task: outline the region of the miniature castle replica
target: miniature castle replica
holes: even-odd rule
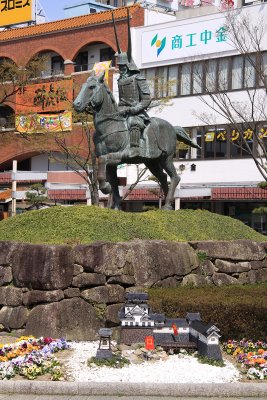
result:
[[[219,343],[219,330],[214,324],[205,324],[201,319],[199,313],[187,313],[186,318],[180,318],[170,319],[165,317],[165,314],[152,313],[148,304],[148,295],[144,293],[127,293],[126,298],[126,302],[119,313],[119,318],[121,322],[121,329],[120,342],[129,345],[144,342],[147,336],[153,337],[155,346],[161,346],[164,350],[187,349],[193,349],[197,350],[199,354],[213,359],[220,360],[222,359]]]

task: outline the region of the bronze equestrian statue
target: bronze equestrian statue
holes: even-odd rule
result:
[[[127,53],[121,51],[118,39],[115,22],[113,13],[112,15],[117,48],[116,57],[120,75],[118,80],[119,102],[118,107],[121,114],[125,116],[127,120],[127,123],[130,135],[130,147],[128,155],[129,158],[134,158],[140,156],[139,150],[141,134],[144,130],[146,125],[149,123],[150,119],[146,112],[152,100],[149,87],[144,76],[140,74],[140,71],[133,60],[131,52],[132,47],[131,42],[130,26],[129,9],[127,9],[128,17],[128,49]]]
[[[146,81],[132,60],[131,51],[129,13],[128,14],[128,53],[121,52],[118,42],[114,20],[114,26],[118,50],[117,54],[120,76],[118,81],[119,91],[119,104],[117,104],[112,93],[104,81],[104,72],[98,77],[91,75],[81,89],[73,104],[74,108],[77,112],[89,112],[93,114],[95,127],[94,142],[98,159],[98,173],[99,189],[105,194],[112,193],[112,208],[120,209],[120,197],[118,187],[117,166],[123,163],[134,164],[143,163],[159,181],[165,197],[164,209],[171,210],[175,191],[180,180],[173,163],[176,150],[176,144],[177,140],[196,148],[200,147],[192,141],[183,128],[178,126],[174,127],[168,121],[158,118],[149,118],[145,110],[150,106],[151,99],[150,92]],[[166,172],[170,178],[170,184],[168,185]]]

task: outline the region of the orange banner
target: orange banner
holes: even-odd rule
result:
[[[27,85],[23,90],[19,91],[16,95],[16,112],[21,113],[51,112],[70,110],[73,98],[73,82],[71,78],[67,80],[63,80],[52,82],[47,82],[30,85]]]

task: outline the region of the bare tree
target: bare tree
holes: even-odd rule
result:
[[[13,61],[5,58],[0,59],[0,105],[7,101],[8,101],[12,104],[15,100],[11,98],[18,92],[24,92],[25,86],[29,84],[32,78],[39,76],[44,67],[45,57],[37,56],[31,60],[25,68],[20,67],[16,65]]]
[[[254,162],[265,181],[267,181],[267,152],[266,143],[267,139],[266,132],[267,127],[263,127],[263,123],[267,118],[267,61],[266,53],[263,53],[263,45],[267,38],[267,27],[266,22],[263,17],[256,21],[248,14],[231,11],[227,13],[225,18],[224,33],[234,49],[242,56],[243,63],[242,76],[238,76],[236,71],[234,78],[241,80],[242,78],[243,86],[242,95],[237,96],[233,93],[228,91],[228,76],[224,76],[222,71],[218,71],[218,86],[208,70],[209,60],[205,64],[206,81],[204,84],[204,94],[199,96],[200,100],[213,112],[211,113],[194,114],[205,123],[213,125],[216,120],[216,116],[220,116],[226,123],[230,124],[232,131],[236,133],[230,139],[233,145],[237,146],[253,158]],[[199,73],[196,70],[194,79],[197,81],[203,80],[203,72]],[[253,139],[254,146],[251,145]]]
[[[60,154],[65,156],[63,161],[61,157],[57,157],[53,151],[50,155],[51,159],[60,162],[67,162],[69,167],[83,179],[88,186],[91,197],[91,203],[94,205],[99,205],[98,183],[97,176],[97,159],[95,149],[93,142],[93,135],[94,131],[91,117],[85,114],[79,114],[79,120],[81,121],[83,129],[79,139],[79,142],[71,145],[67,133],[54,133],[53,139]],[[75,111],[74,114],[75,119]]]

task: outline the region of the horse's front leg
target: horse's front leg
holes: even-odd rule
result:
[[[107,166],[117,166],[121,161],[121,153],[109,153],[111,154],[100,156],[98,159],[98,176],[97,174],[99,185],[99,189],[103,192],[101,193],[107,194],[111,193],[111,186],[109,182],[107,180],[107,171],[106,173]]]

